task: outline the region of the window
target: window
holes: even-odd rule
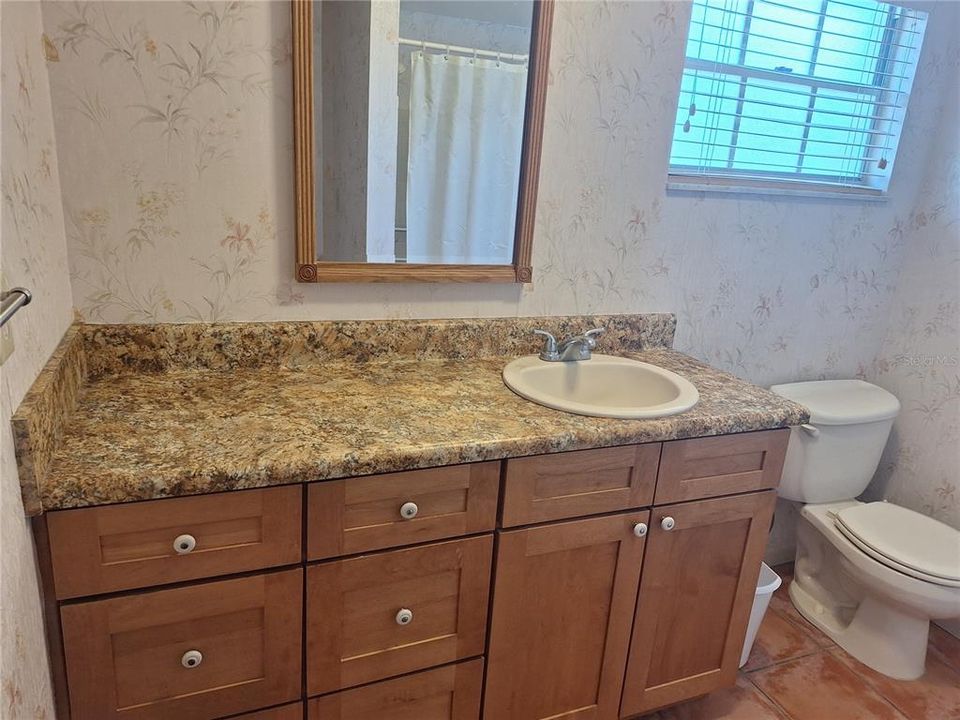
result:
[[[787,187],[815,193],[858,192],[883,195],[890,177],[926,23],[926,14],[875,0],[694,0],[670,159],[670,187],[731,190],[741,188],[760,191]]]

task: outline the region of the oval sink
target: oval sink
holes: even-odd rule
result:
[[[626,358],[594,354],[590,360],[570,362],[547,362],[534,355],[521,357],[509,363],[502,372],[504,383],[520,396],[547,407],[576,414],[627,419],[654,418],[676,414],[692,408],[699,400],[699,393],[693,384],[677,374],[654,365]]]

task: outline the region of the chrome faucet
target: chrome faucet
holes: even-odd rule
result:
[[[590,360],[591,352],[597,347],[596,337],[604,332],[604,328],[596,328],[564,340],[558,343],[554,335],[546,331],[537,329],[533,333],[544,337],[544,345],[539,355],[540,359],[547,362],[562,362]]]

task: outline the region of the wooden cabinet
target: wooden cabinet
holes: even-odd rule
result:
[[[485,720],[566,718],[572,720],[616,719],[644,550],[644,537],[635,530],[637,523],[647,523],[649,512],[639,511],[501,533],[498,550],[484,710]]]
[[[779,483],[789,437],[789,429],[673,441],[663,444],[654,503],[658,505],[765,489],[776,488]]]
[[[62,606],[61,611],[72,720],[119,718],[142,720],[176,717],[181,720],[214,718],[300,699],[302,591],[303,570],[298,569]]]
[[[52,513],[48,517],[49,538],[56,594],[58,598],[69,598],[210,577],[301,562],[301,527],[302,489],[296,485],[275,488],[79,509]]]
[[[308,720],[478,720],[479,714],[483,669],[483,661],[478,659],[443,667],[336,693],[311,700],[308,707]]]
[[[495,525],[500,477],[500,462],[486,462],[323,482],[310,485],[308,492],[308,559],[320,559],[494,530]]]
[[[641,507],[652,503],[660,453],[660,443],[596,449],[511,459],[506,462],[503,510],[503,527],[509,527]]]
[[[225,718],[220,720],[303,720],[304,714],[304,705],[300,702],[240,715],[232,715],[229,719]]]
[[[387,552],[312,566],[307,569],[307,609],[306,626],[308,695],[321,694],[481,654],[484,648],[493,540],[491,534],[474,538]]]
[[[776,497],[774,490],[748,494],[660,507],[653,509],[623,693],[621,716],[628,717],[694,697],[733,683]]]
[[[49,513],[35,527],[47,602],[49,644],[60,720],[214,720],[479,720],[482,703],[484,720],[614,720],[634,717],[733,683],[790,431],[772,431],[587,450],[280,487]]]

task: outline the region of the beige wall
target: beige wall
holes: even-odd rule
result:
[[[2,143],[2,243],[0,247],[0,267],[9,285],[24,285],[33,291],[33,304],[21,309],[11,323],[16,352],[3,364],[0,403],[0,433],[3,442],[0,463],[0,716],[5,720],[53,720],[51,689],[43,634],[39,588],[32,539],[21,501],[9,419],[72,319],[72,305],[48,81],[43,52],[40,4],[4,1],[0,6],[2,89],[0,136]]]
[[[888,316],[887,331],[876,358],[865,376],[898,395],[903,405],[880,468],[868,495],[887,499],[911,507],[960,529],[960,334],[960,129],[960,85],[955,81],[944,89],[944,110],[935,135],[939,140],[926,159],[926,171],[915,206],[896,232],[902,232],[905,255]],[[952,21],[942,18],[946,25],[960,29],[960,4],[954,4]]]

